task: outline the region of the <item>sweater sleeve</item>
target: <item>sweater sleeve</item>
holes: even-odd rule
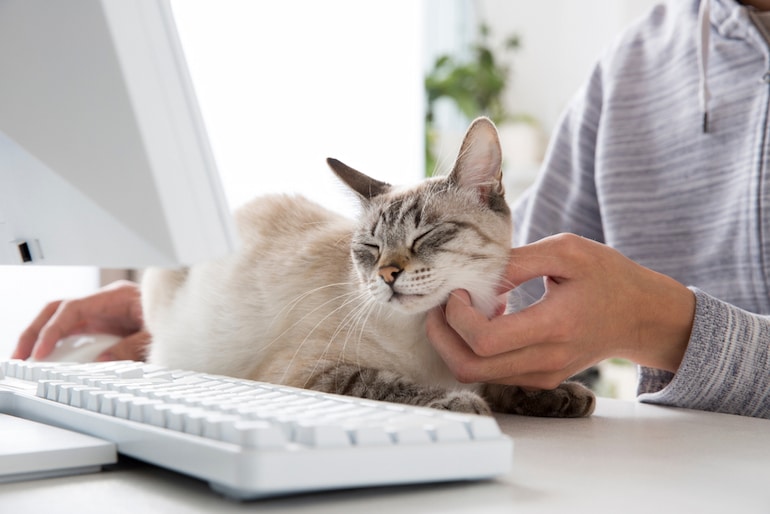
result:
[[[640,368],[638,393],[640,401],[651,403],[765,418],[770,418],[770,318],[753,314],[717,299],[695,288],[691,288],[696,296],[696,312],[690,340],[682,362],[676,374],[648,368]]]

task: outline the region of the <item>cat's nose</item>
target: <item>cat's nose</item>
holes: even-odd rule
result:
[[[383,266],[378,269],[378,275],[388,284],[392,286],[398,276],[403,270],[398,267],[390,265],[391,266]]]

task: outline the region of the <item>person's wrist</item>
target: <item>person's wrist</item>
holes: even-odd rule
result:
[[[669,344],[660,349],[661,368],[675,373],[679,368],[690,341],[690,337],[695,316],[695,293],[677,282],[672,292],[672,300],[668,311],[669,317],[667,321],[669,328]]]
[[[673,372],[677,372],[689,343],[695,312],[695,296],[693,292],[683,285],[667,276],[656,274],[656,290],[650,300],[652,307],[650,315],[646,320],[646,329],[639,331],[643,338],[638,343],[638,354],[631,359],[638,363],[645,366]]]

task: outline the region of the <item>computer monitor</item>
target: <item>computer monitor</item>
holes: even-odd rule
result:
[[[235,233],[168,2],[161,0],[3,0],[0,4],[0,264],[89,265],[112,268],[133,268],[189,264],[222,255],[234,249]]]

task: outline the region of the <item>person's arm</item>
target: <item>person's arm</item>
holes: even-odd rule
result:
[[[54,301],[48,304],[44,308],[21,335],[11,358],[24,359],[29,357],[42,358],[49,354],[60,339],[72,335],[84,333],[105,333],[124,337],[120,341],[101,354],[97,360],[113,360],[120,359],[141,360],[144,356],[145,348],[149,341],[149,334],[144,330],[139,286],[133,282],[119,281],[108,285],[91,295],[78,299]]]
[[[552,388],[588,366],[608,357],[624,357],[641,365],[639,401],[765,418],[770,418],[770,318],[750,313],[719,300],[695,288],[687,288],[671,279],[630,261],[609,247],[571,235],[559,235],[512,251],[507,277],[511,283],[545,275],[545,294],[540,301],[520,311],[489,319],[472,306],[466,292],[458,291],[451,296],[445,308],[432,310],[426,323],[429,339],[452,371],[461,381],[503,383],[535,388]]]
[[[467,293],[460,291],[451,296],[444,310],[436,309],[430,313],[427,324],[428,337],[454,374],[465,382],[490,382],[551,389],[583,369],[609,357],[622,357],[647,366],[674,372],[678,369],[689,340],[695,308],[695,296],[690,290],[670,278],[638,265],[607,246],[569,234],[551,237],[511,251],[511,258],[506,274],[508,283],[516,284],[538,277],[545,277],[545,293],[541,300],[520,311],[488,319],[470,303]]]

